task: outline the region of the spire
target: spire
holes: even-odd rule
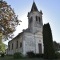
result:
[[[38,11],[37,7],[34,1],[33,2],[33,6],[32,4],[31,12],[34,11]]]

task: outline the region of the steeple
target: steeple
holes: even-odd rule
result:
[[[40,27],[42,30],[43,25],[42,18],[42,11],[38,11],[37,7],[34,1],[33,2],[32,7],[30,12],[28,12],[28,27],[31,32],[34,33],[38,31],[40,31]]]
[[[38,11],[37,7],[34,1],[33,0],[32,9],[31,7],[31,12],[34,11]]]

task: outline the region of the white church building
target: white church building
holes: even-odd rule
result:
[[[10,41],[8,43],[8,49],[7,54],[11,54],[9,55],[13,54],[12,55],[17,52],[20,52],[24,55],[26,55],[27,51],[28,52],[34,51],[32,52],[37,53],[43,54],[44,52],[43,39],[43,27],[42,14],[43,14],[42,11],[38,11],[37,7],[35,3],[36,2],[33,2],[32,7],[30,12],[28,12],[28,28],[26,30],[22,30],[24,31],[20,33],[14,38]]]

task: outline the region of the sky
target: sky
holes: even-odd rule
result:
[[[45,24],[49,22],[51,27],[52,32],[53,40],[58,42],[59,44],[60,42],[60,0],[34,0],[39,11],[42,10],[43,14],[43,23]],[[22,31],[24,29],[28,28],[28,17],[27,16],[28,12],[30,12],[33,2],[33,0],[3,0],[5,1],[9,4],[7,5],[11,5],[12,9],[14,9],[14,10],[16,14],[17,16],[18,14],[18,19],[22,21],[22,23],[20,23],[20,26],[16,27],[16,30],[14,34],[16,35]],[[5,43],[7,44],[7,40]]]

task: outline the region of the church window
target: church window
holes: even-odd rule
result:
[[[29,23],[31,23],[33,19],[32,20],[32,16],[29,21]]]
[[[41,40],[38,41],[41,42]]]
[[[8,45],[9,51],[10,49],[10,45]]]
[[[38,17],[36,15],[36,21],[38,21]]]
[[[40,18],[39,16],[39,23],[41,19]]]
[[[16,43],[16,50],[18,47],[18,40]]]
[[[22,43],[20,41],[20,49],[22,47]]]
[[[12,50],[13,48],[13,42],[12,44]]]

